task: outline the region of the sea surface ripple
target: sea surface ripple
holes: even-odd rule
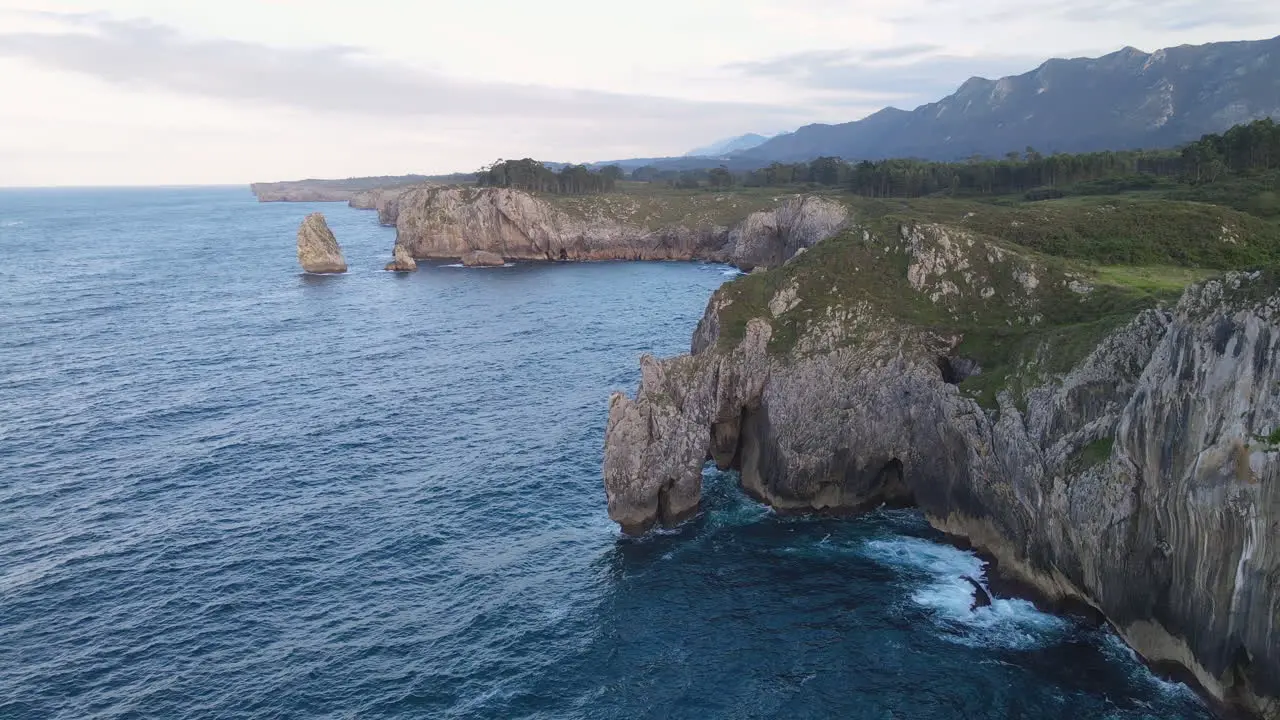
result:
[[[407,277],[381,272],[395,236],[371,214],[336,205],[257,204],[243,188],[0,191],[0,718],[34,718],[1204,718],[1209,714],[1188,688],[1153,677],[1108,631],[1007,598],[973,612],[964,575],[982,576],[977,557],[944,544],[912,511],[879,512],[857,520],[780,518],[742,497],[731,476],[708,471],[706,511],[686,526],[637,541],[622,540],[606,516],[599,470],[608,392],[635,387],[639,354],[682,352],[711,291],[734,272],[720,266],[666,263],[528,265],[482,270],[432,266]],[[345,277],[300,275],[292,249],[297,223],[313,209],[326,212],[353,269]]]

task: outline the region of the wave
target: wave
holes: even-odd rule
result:
[[[1197,703],[1201,702],[1200,696],[1188,685],[1179,681],[1162,678],[1150,669],[1135,651],[1126,644],[1120,637],[1110,630],[1102,630],[1104,637],[1101,644],[1103,654],[1129,668],[1131,677],[1154,688],[1158,694],[1166,698],[1190,700]]]
[[[985,576],[985,562],[974,553],[919,538],[903,537],[868,541],[862,551],[870,559],[899,571],[914,588],[908,596],[913,605],[929,614],[947,640],[968,646],[1020,650],[1042,647],[1061,641],[1071,626],[1070,621],[1039,611],[1030,601],[993,597],[991,606],[974,608],[974,588],[965,577],[972,578],[990,593]]]
[[[25,224],[25,222],[20,220],[16,220],[14,221],[0,221],[0,227],[4,227],[8,228],[21,226]]]

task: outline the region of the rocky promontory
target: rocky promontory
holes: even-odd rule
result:
[[[306,217],[299,227],[297,238],[297,254],[298,260],[304,271],[310,273],[343,273],[347,271],[347,266],[342,252],[322,213],[312,213]]]
[[[1103,613],[1131,646],[1149,661],[1183,666],[1214,698],[1268,718],[1280,718],[1280,274],[1237,271],[1194,285],[1178,296],[1093,273],[1078,263],[1035,253],[961,226],[890,218],[853,227],[774,270],[738,278],[715,293],[693,338],[691,354],[665,360],[643,357],[639,392],[610,398],[603,473],[609,513],[628,534],[678,522],[698,512],[704,463],[739,471],[742,488],[760,501],[785,511],[857,511],[890,502],[918,505],[933,525],[994,555],[1001,569],[1053,598],[1084,601]]]
[[[382,221],[395,220],[398,244],[403,246],[416,258],[456,259],[473,252],[489,252],[507,259],[547,261],[641,260],[701,260],[733,263],[745,269],[778,265],[796,253],[837,233],[848,223],[848,209],[838,201],[815,195],[782,196],[768,201],[764,210],[735,206],[735,195],[688,195],[659,207],[623,193],[571,198],[544,197],[513,189],[436,186],[412,189],[393,197],[383,196]],[[378,197],[360,197],[362,204],[378,203]]]

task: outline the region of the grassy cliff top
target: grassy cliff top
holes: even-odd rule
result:
[[[730,226],[742,221],[753,212],[773,209],[788,197],[804,191],[792,188],[677,189],[657,184],[629,182],[620,182],[618,192],[576,196],[537,194],[540,198],[572,216],[585,219],[606,218],[654,230],[678,226],[697,228],[713,226]],[[826,190],[807,194],[821,194],[837,199],[849,200],[849,196],[838,191]]]
[[[1280,226],[1225,207],[1155,199],[1094,197],[1009,205],[934,199],[902,201],[851,200],[859,225],[840,236],[820,244],[783,267],[737,279],[720,289],[721,348],[736,345],[751,317],[765,317],[775,326],[770,350],[784,358],[807,350],[815,337],[838,337],[838,345],[854,345],[870,337],[883,342],[885,327],[904,337],[919,334],[960,339],[952,353],[979,362],[984,372],[963,382],[962,389],[991,407],[999,390],[1021,392],[1073,367],[1105,336],[1143,310],[1173,303],[1187,285],[1223,270],[1259,266],[1280,261]]]

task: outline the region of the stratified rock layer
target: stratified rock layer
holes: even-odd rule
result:
[[[890,501],[914,501],[936,526],[993,553],[1005,570],[1054,598],[1080,599],[1100,609],[1143,657],[1186,667],[1212,695],[1270,718],[1280,717],[1280,439],[1280,280],[1269,274],[1234,274],[1190,288],[1174,309],[1148,308],[1104,335],[1068,370],[999,393],[994,407],[984,407],[964,386],[984,377],[982,367],[962,356],[964,337],[946,328],[999,305],[1011,326],[1033,327],[1061,305],[1090,303],[1102,293],[1027,256],[939,227],[904,226],[896,239],[866,233],[845,252],[852,276],[831,275],[836,255],[811,252],[780,270],[735,281],[773,289],[752,307],[728,285],[713,297],[693,342],[694,354],[665,360],[641,359],[642,381],[635,399],[616,393],[610,400],[604,466],[609,512],[628,534],[679,521],[697,510],[704,461],[740,471],[742,487],[762,501],[787,510],[859,509]],[[1052,356],[1032,353],[1041,366]]]
[[[299,229],[297,237],[297,259],[305,272],[312,273],[343,273],[347,271],[347,266],[341,250],[322,213],[312,213],[305,218]]]
[[[415,258],[457,258],[473,251],[491,252],[508,259],[553,261],[634,260],[702,260],[733,263],[748,270],[754,267],[779,265],[798,251],[837,234],[848,223],[848,210],[840,203],[821,197],[795,196],[779,200],[777,209],[749,214],[733,228],[700,221],[654,229],[618,220],[605,211],[589,216],[575,216],[530,193],[500,188],[430,187],[407,191],[380,210],[380,217],[395,218],[398,244],[404,245]]]

